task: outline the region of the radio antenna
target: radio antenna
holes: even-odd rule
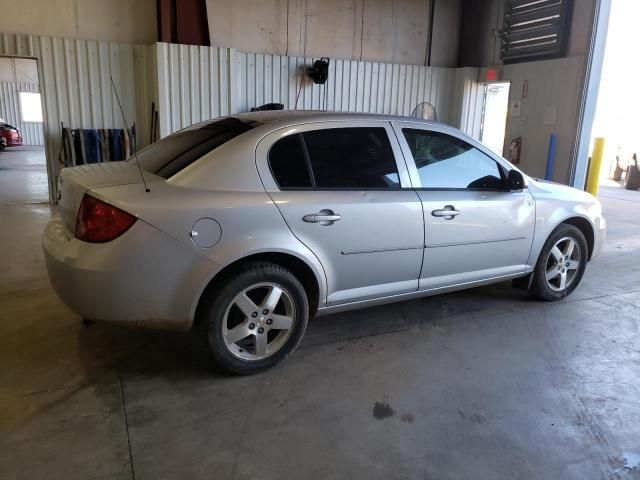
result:
[[[119,97],[112,75],[110,77],[111,84],[122,116],[124,125],[126,130],[126,134],[128,135],[129,130],[126,119]],[[137,166],[146,192],[151,192],[145,180],[141,166],[139,160],[137,153],[137,150],[134,144],[134,149],[133,154],[135,158]]]

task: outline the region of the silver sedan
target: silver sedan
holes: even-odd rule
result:
[[[60,174],[59,218],[53,218],[44,231],[44,248],[50,279],[60,298],[85,319],[187,329],[198,325],[220,365],[242,375],[265,370],[286,358],[299,345],[310,317],[510,280],[542,300],[558,300],[576,289],[590,260],[601,251],[606,229],[600,203],[590,194],[563,185],[531,179],[474,140],[452,127],[408,118],[373,115],[306,112],[263,112],[231,116],[200,123],[160,140],[127,161],[66,168]]]

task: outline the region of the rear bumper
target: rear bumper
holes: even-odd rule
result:
[[[193,322],[197,302],[204,287],[219,268],[214,262],[192,250],[139,219],[125,234],[113,241],[102,244],[90,244],[68,236],[61,220],[57,218],[49,222],[43,234],[43,245],[48,273],[53,288],[65,304],[80,316],[94,321],[121,322],[137,325],[161,328],[189,329]]]

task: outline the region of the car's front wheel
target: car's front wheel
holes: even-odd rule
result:
[[[295,276],[285,268],[272,263],[259,262],[247,264],[228,281],[218,289],[213,290],[206,299],[201,312],[203,325],[210,350],[220,365],[232,372],[245,375],[257,373],[273,367],[287,358],[298,346],[306,329],[309,313],[308,301],[304,288]]]
[[[549,301],[558,300],[568,295],[577,287],[583,276],[588,258],[588,249],[586,239],[580,230],[572,225],[562,224],[554,230],[545,243],[535,268],[529,290],[532,295],[538,298]]]

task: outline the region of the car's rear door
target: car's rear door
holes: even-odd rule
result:
[[[445,127],[429,126],[419,123],[398,121],[393,123],[407,162],[410,175],[423,204],[425,224],[425,251],[419,289],[440,288],[508,276],[524,272],[532,243],[535,220],[535,206],[533,198],[526,188],[517,192],[505,190],[506,169],[486,150]]]
[[[327,278],[327,303],[333,305],[417,290],[423,252],[424,232],[421,202],[416,192],[411,189],[405,162],[389,121],[359,121],[353,122],[324,122],[299,125],[277,131],[267,136],[257,145],[256,158],[259,173],[267,191],[279,209],[293,234],[315,254],[323,265]]]

